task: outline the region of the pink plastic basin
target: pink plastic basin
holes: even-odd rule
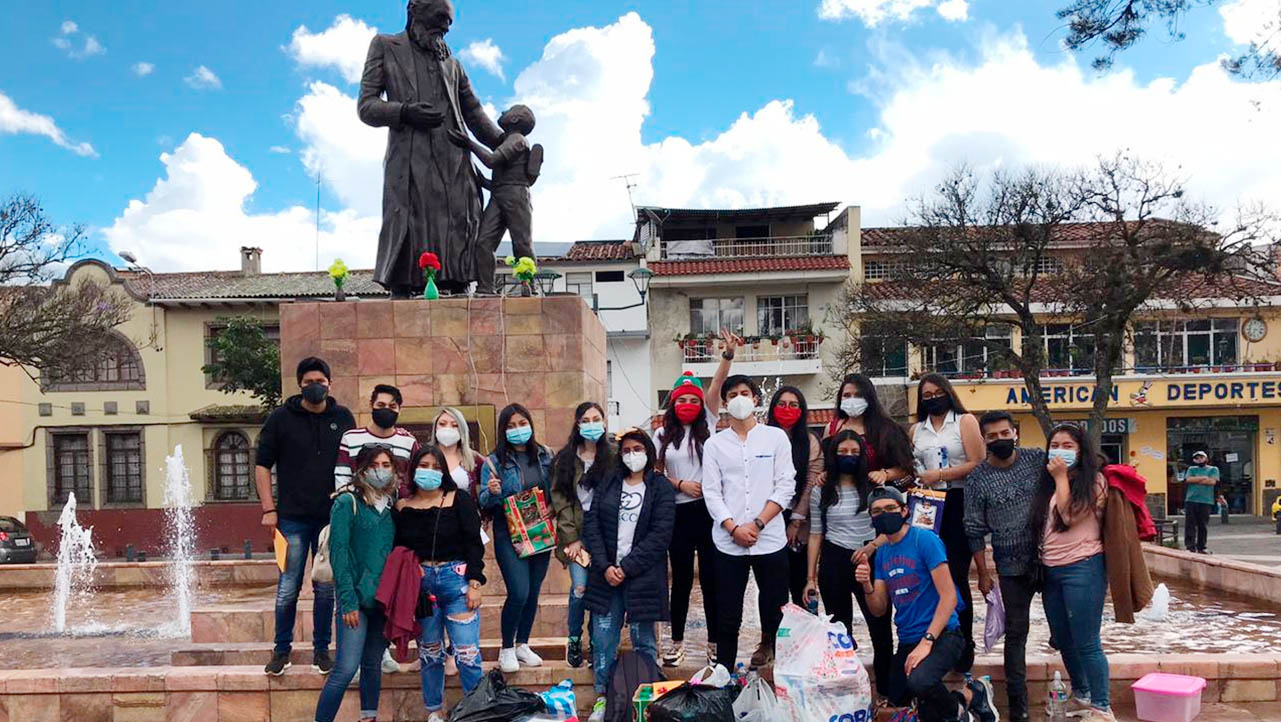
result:
[[[1191,676],[1162,673],[1149,673],[1132,685],[1135,695],[1137,717],[1148,722],[1190,722],[1198,716],[1201,704],[1201,696],[1207,682],[1203,678]]]

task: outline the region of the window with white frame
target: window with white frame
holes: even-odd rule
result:
[[[998,348],[993,348],[993,343],[1010,349],[1012,341],[1012,328],[1007,325],[995,325],[986,327],[983,339],[977,338],[969,339],[959,342],[952,341],[933,344],[922,347],[924,369],[948,375],[986,372],[1004,365],[1004,355]]]
[[[590,272],[574,272],[565,274],[566,291],[590,299],[593,293],[593,274]]]
[[[804,295],[789,295],[785,296],[762,296],[757,298],[758,324],[758,333],[763,336],[778,335],[801,328],[809,323],[808,306],[808,298]]]
[[[1064,268],[1063,262],[1059,257],[1043,255],[1038,258],[1036,271],[1038,275],[1051,275],[1063,273]]]
[[[864,264],[864,278],[867,280],[881,280],[888,279],[900,273],[906,265],[900,261],[892,261],[870,260]]]
[[[875,324],[868,323],[860,326],[859,351],[862,372],[872,377],[906,377],[908,373],[908,343],[891,329]]]
[[[1219,365],[1232,365],[1238,363],[1239,319],[1206,319],[1191,321],[1148,321],[1135,324],[1135,365],[1139,372]]]
[[[718,335],[723,328],[742,335],[744,320],[744,297],[734,298],[712,298],[690,299],[690,332],[697,335]]]
[[[1056,371],[1066,371],[1076,374],[1088,374],[1094,371],[1094,341],[1093,334],[1080,327],[1069,324],[1049,324],[1042,327],[1043,338],[1046,355],[1047,368]]]

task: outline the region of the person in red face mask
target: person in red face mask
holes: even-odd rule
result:
[[[785,430],[791,440],[792,458],[796,473],[796,492],[790,507],[783,512],[787,522],[789,569],[789,590],[793,603],[803,607],[807,604],[804,593],[807,578],[807,546],[809,535],[808,516],[811,492],[819,480],[824,468],[821,442],[809,431],[806,422],[808,407],[803,393],[794,386],[782,386],[774,394],[768,407],[767,424]]]
[[[735,352],[743,341],[730,331],[722,331],[722,360],[705,394],[701,380],[688,371],[679,377],[673,385],[663,417],[663,426],[656,432],[657,460],[656,469],[665,474],[676,492],[675,529],[669,551],[672,572],[670,606],[671,621],[668,641],[663,646],[660,656],[664,666],[677,667],[684,661],[683,637],[694,580],[695,555],[698,559],[699,581],[708,630],[717,630],[717,597],[712,571],[713,544],[712,537],[712,521],[702,497],[702,471],[703,445],[715,431],[721,403],[719,390],[728,376]],[[714,635],[708,639],[708,660],[715,660]]]

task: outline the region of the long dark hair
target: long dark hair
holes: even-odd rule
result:
[[[875,386],[869,377],[861,373],[853,373],[846,376],[838,389],[836,401],[836,416],[842,424],[850,418],[840,407],[841,396],[846,386],[854,385],[868,405],[862,417],[868,443],[875,451],[877,468],[868,471],[891,468],[902,468],[908,470],[912,469],[912,458],[911,445],[906,433],[884,410],[879,400]]]
[[[603,419],[607,418],[603,409],[597,402],[587,401],[579,404],[574,411],[574,420],[567,444],[557,453],[553,460],[553,488],[570,500],[577,499],[576,495],[574,475],[576,466],[577,451],[580,444],[592,444],[581,435],[579,428],[579,421],[585,413],[592,409],[599,411]],[[595,443],[596,455],[591,468],[586,471],[578,482],[584,489],[594,489],[613,467],[613,447],[608,434],[604,434]]]
[[[944,392],[951,400],[951,411],[959,416],[968,413],[950,381],[944,375],[934,372],[923,375],[919,380],[917,392],[916,417],[917,421],[924,421],[929,415],[926,409],[922,393],[923,386],[927,383],[934,385]]]
[[[1047,437],[1047,446],[1059,432],[1068,434],[1079,446],[1076,464],[1069,469],[1070,490],[1069,515],[1073,517],[1094,507],[1097,496],[1097,478],[1100,468],[1098,459],[1088,435],[1079,425],[1072,423],[1063,423],[1054,427]],[[1039,535],[1044,530],[1051,499],[1055,492],[1055,483],[1048,470],[1042,469],[1040,482],[1034,501],[1033,532]],[[1054,516],[1054,529],[1060,533],[1070,528],[1057,507]]]
[[[624,464],[621,449],[623,442],[629,440],[635,440],[641,442],[645,449],[647,457],[647,462],[643,473],[646,478],[655,470],[656,459],[655,447],[648,434],[639,429],[631,429],[617,439],[619,450],[614,470],[625,480],[631,472]]]
[[[675,404],[676,394],[671,394],[668,398],[667,407],[663,416],[662,441],[657,453],[658,459],[665,464],[667,447],[680,445],[685,437],[685,430],[684,426],[677,417],[675,411]],[[711,435],[712,430],[708,426],[706,412],[699,415],[690,425],[690,443],[687,450],[692,456],[696,456],[701,464],[704,444]],[[700,401],[706,409],[705,401]]]
[[[827,482],[821,487],[820,498],[820,511],[823,527],[826,531],[827,509],[837,503],[840,483],[840,473],[837,467],[838,448],[844,441],[855,440],[859,446],[859,454],[863,461],[854,480],[859,503],[859,511],[864,512],[867,507],[867,499],[871,489],[868,475],[865,439],[856,432],[847,429],[828,439],[824,445],[824,464],[827,475]]]
[[[526,445],[527,452],[536,455],[540,447],[536,439],[536,429],[534,428],[532,416],[527,408],[518,403],[512,403],[502,409],[498,417],[495,450],[496,457],[500,464],[506,464],[513,463],[515,450],[512,444],[508,441],[505,433],[512,418],[518,414],[530,422],[531,436]]]
[[[413,477],[422,459],[430,455],[437,463],[443,475],[440,489],[445,492],[457,491],[458,487],[451,475],[447,461],[441,449],[433,444],[427,444],[419,447],[410,457],[406,476],[411,485],[409,491],[416,491],[417,487],[413,483]]]
[[[767,424],[785,430],[789,436],[792,460],[795,471],[795,493],[798,495],[802,493],[807,482],[811,439],[811,435],[806,424],[808,408],[804,394],[795,386],[781,386],[774,393],[769,403],[767,414]],[[801,417],[791,429],[784,429],[775,417],[775,410],[781,396],[786,393],[791,393],[797,398]]]

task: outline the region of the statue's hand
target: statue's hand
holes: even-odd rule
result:
[[[450,128],[447,133],[450,141],[456,145],[463,148],[470,148],[470,140],[466,134],[460,130],[455,128]]]
[[[428,129],[438,127],[443,123],[444,115],[442,111],[436,110],[432,104],[423,102],[409,104],[405,109],[406,120],[412,126],[422,129]]]

